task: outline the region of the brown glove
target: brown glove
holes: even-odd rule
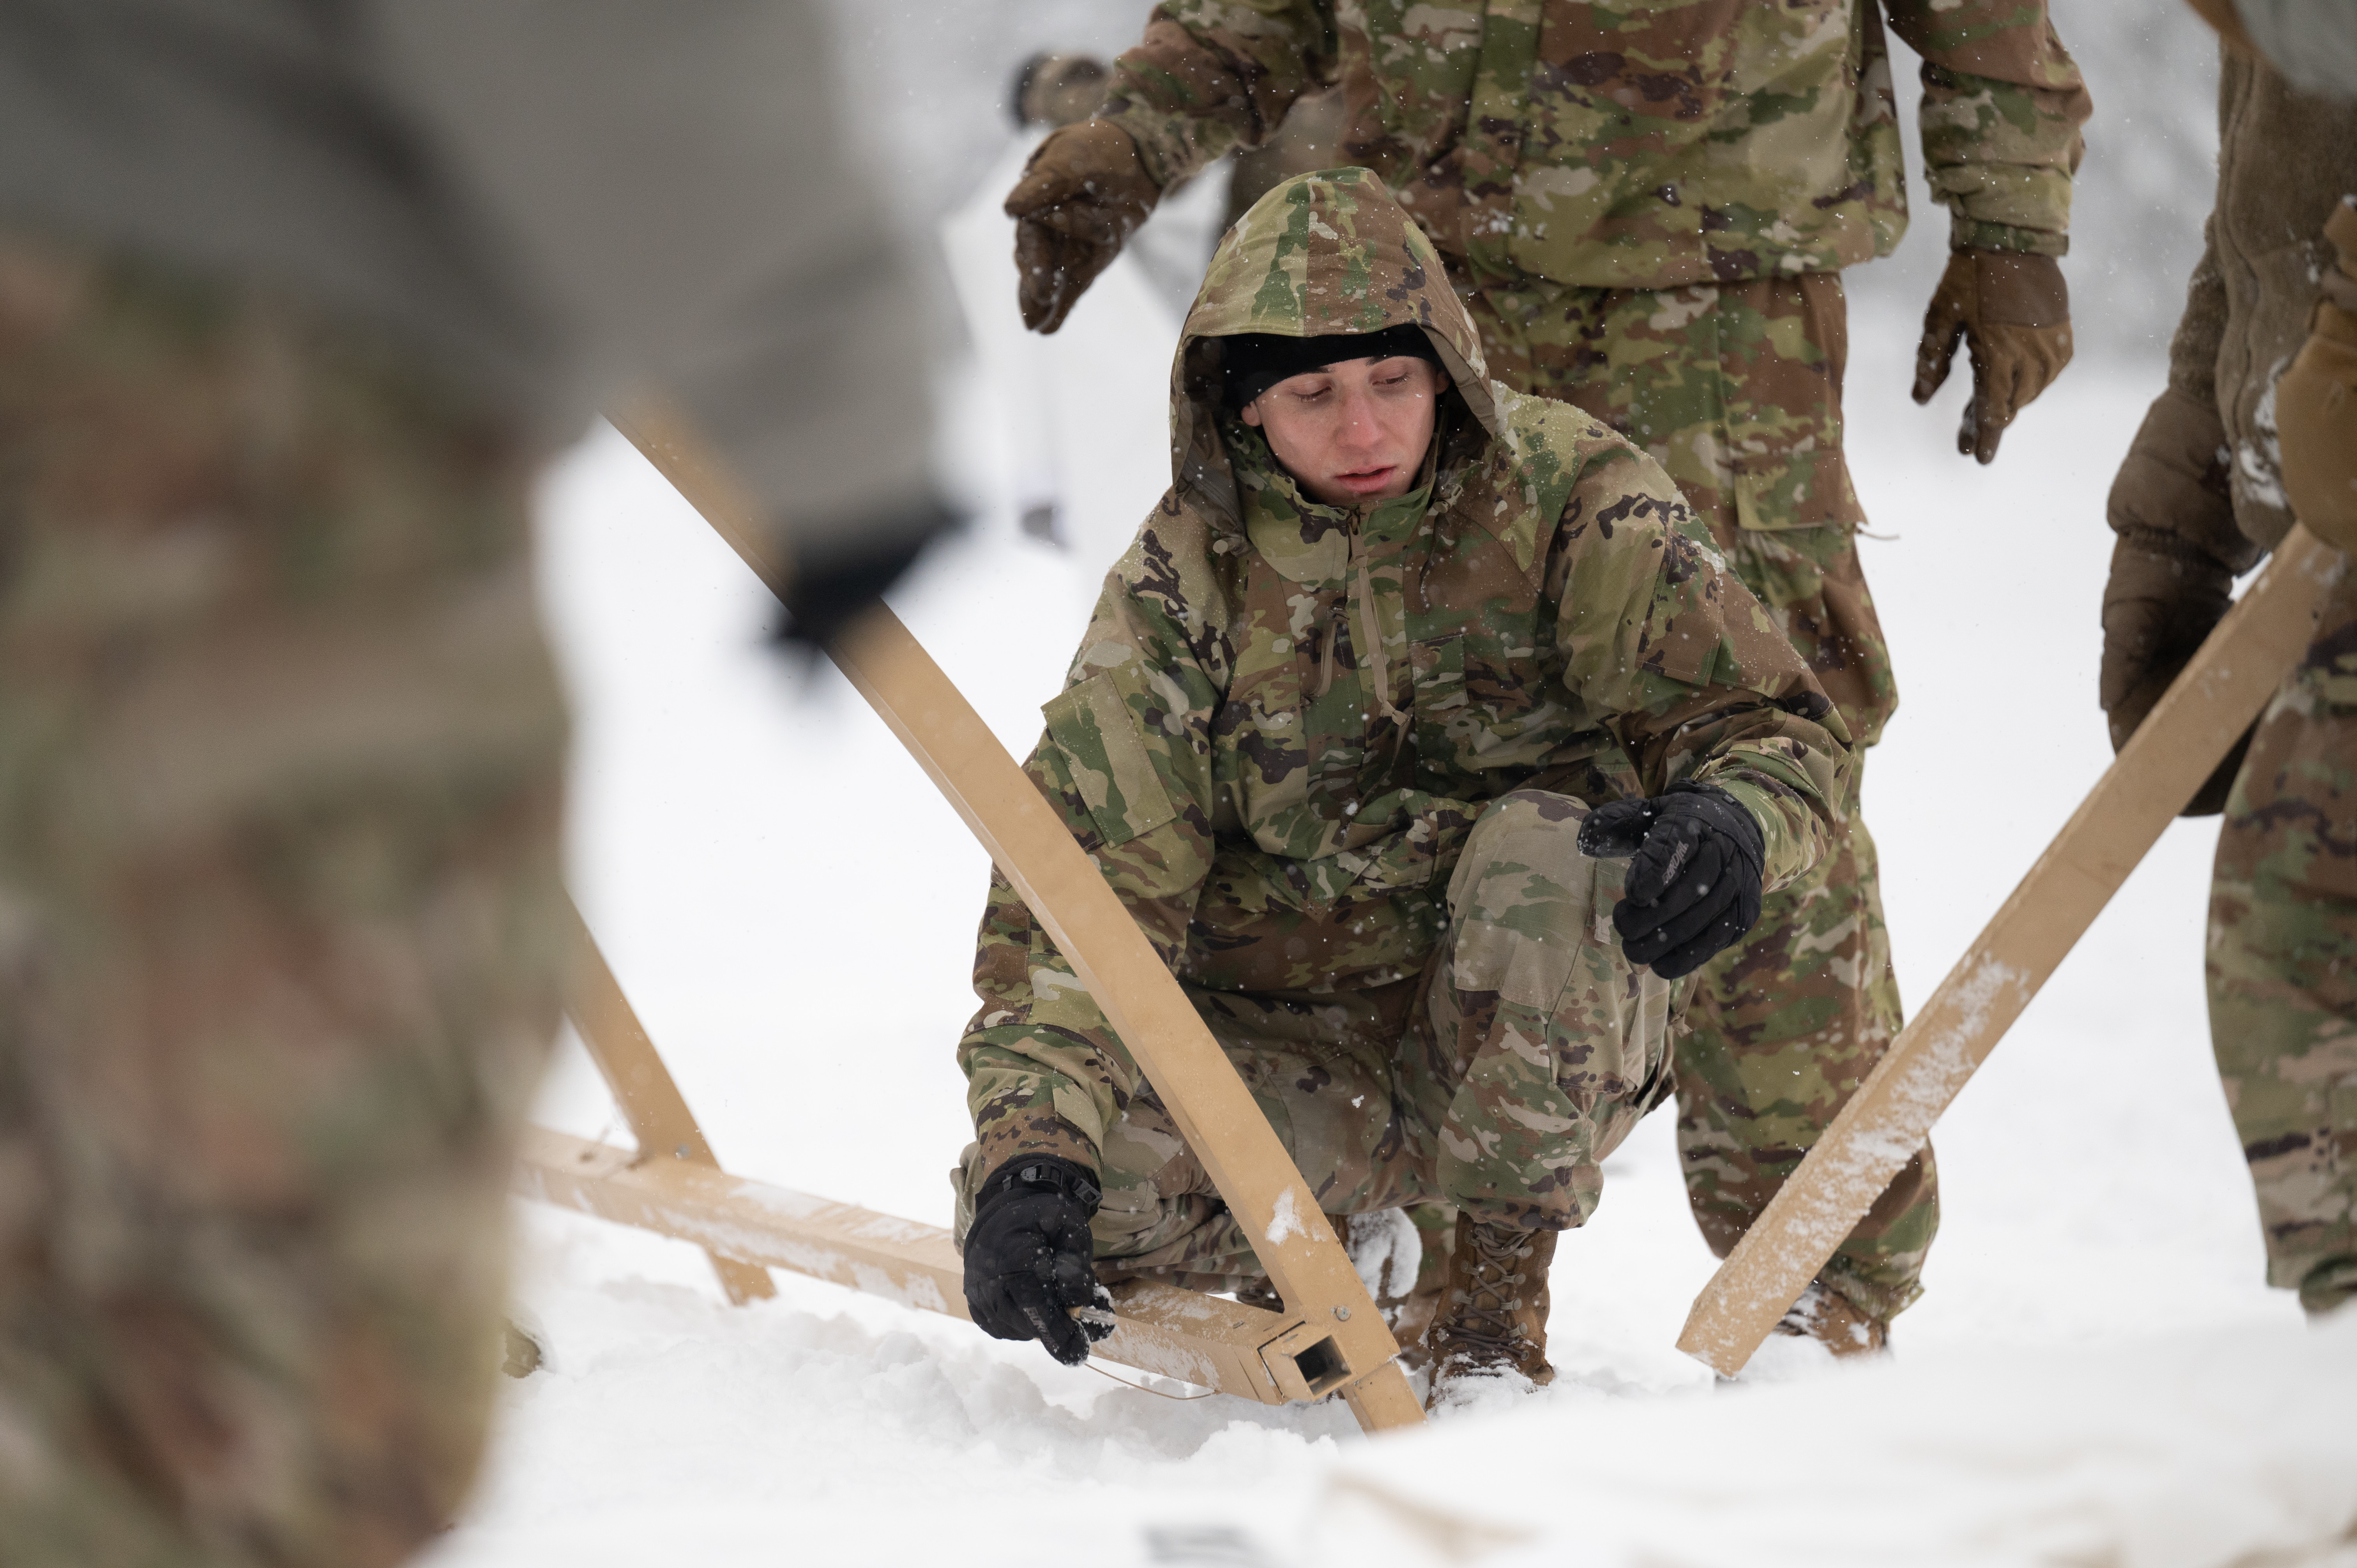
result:
[[[2103,646],[2099,693],[2115,751],[2123,746],[2227,610],[2235,567],[2204,544],[2238,539],[2228,495],[2222,426],[2214,407],[2171,390],[2153,403],[2111,489],[2108,519],[2118,535],[2102,605]],[[2247,734],[2199,791],[2184,815],[2217,814],[2249,745]]]
[[[1919,404],[1926,403],[1946,381],[1959,339],[1967,345],[1973,374],[1974,394],[1958,433],[1958,450],[1986,465],[1994,459],[2004,428],[2058,376],[2072,356],[2067,286],[2056,260],[2044,255],[1967,249],[1953,254],[1927,311],[1912,396]]]
[[[2283,485],[2292,513],[2318,537],[2345,552],[2357,553],[2357,209],[2343,200],[2324,228],[2340,250],[2339,265],[2325,274],[2308,339],[2276,385],[2276,402]]]
[[[1117,255],[1128,237],[1152,210],[1161,192],[1145,169],[1130,134],[1108,122],[1091,120],[1057,128],[1036,150],[1003,209],[1017,220],[1016,258],[1020,276],[1018,298],[1026,326],[1043,334],[1057,331],[1086,288]]]

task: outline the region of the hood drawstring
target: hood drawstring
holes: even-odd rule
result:
[[[1388,661],[1376,614],[1371,571],[1361,530],[1354,526],[1351,535],[1351,553],[1356,566],[1360,591],[1360,639],[1364,643],[1372,659],[1372,670],[1377,711],[1387,720],[1405,726],[1409,716],[1393,704],[1391,698]]]

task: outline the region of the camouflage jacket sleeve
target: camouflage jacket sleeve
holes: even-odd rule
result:
[[[1886,0],[1892,29],[1922,57],[1921,135],[1929,184],[1953,215],[1952,246],[2065,254],[2072,177],[2083,153],[2083,127],[2092,105],[2079,70],[2050,23],[2044,0]]]
[[[1165,962],[1176,967],[1212,857],[1211,728],[1222,687],[1206,660],[1218,640],[1189,605],[1209,599],[1150,526],[1110,576],[1061,694],[1046,706],[1047,727],[1025,770],[1094,861]],[[1017,1154],[1051,1153],[1095,1168],[1103,1136],[1134,1093],[1139,1072],[1087,989],[1007,881],[995,873],[975,956],[974,985],[982,1004],[959,1047],[985,1172]]]
[[[1766,610],[1728,568],[1667,477],[1651,458],[1618,442],[1587,462],[1572,491],[1549,567],[1549,596],[1558,605],[1557,644],[1567,655],[1566,683],[1591,712],[1606,714],[1649,795],[1680,779],[1714,783],[1741,800],[1760,822],[1766,843],[1765,886],[1778,888],[1812,868],[1830,848],[1851,755],[1849,736],[1838,713]]]
[[[1135,139],[1148,172],[1164,188],[1199,170],[1234,146],[1256,146],[1277,126],[1297,97],[1332,80],[1337,54],[1333,0],[1167,0],[1152,13],[1143,42],[1116,60],[1114,83],[1101,116],[1120,125]]]

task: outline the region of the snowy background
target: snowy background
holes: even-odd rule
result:
[[[1670,1348],[1712,1262],[1684,1211],[1666,1118],[1655,1118],[1612,1160],[1599,1215],[1559,1251],[1551,1337],[1559,1382],[1533,1400],[1371,1445],[1338,1406],[1275,1411],[1219,1397],[1173,1403],[936,1318],[780,1273],[777,1301],[732,1310],[687,1246],[541,1208],[520,1207],[522,1300],[551,1342],[551,1366],[509,1388],[485,1484],[431,1568],[771,1563],[1210,1564],[2357,1563],[2357,1316],[2312,1329],[2287,1295],[2265,1290],[2252,1197],[2209,1055],[2200,971],[2211,822],[2177,824],[1938,1129],[1946,1213],[1922,1303],[1900,1321],[1888,1364],[1839,1370],[1788,1341],[1731,1389]],[[949,1166],[969,1134],[954,1062],[985,857],[886,731],[832,670],[794,666],[760,645],[771,607],[737,562],[618,437],[601,428],[551,472],[544,492],[545,600],[578,714],[571,841],[576,897],[726,1166],[766,1181],[945,1225]],[[1848,449],[1876,534],[1863,547],[1899,663],[1905,706],[1870,763],[1867,793],[1904,993],[1925,997],[2109,759],[2093,698],[2108,480],[2150,396],[2209,199],[2211,47],[2174,5],[2054,1],[2097,99],[2069,271],[2081,324],[2081,361],[2018,424],[1988,470],[1953,454],[1961,386],[1921,411],[1906,399],[1916,324],[1944,252],[1944,222],[1927,202],[1900,256],[1855,274]],[[899,611],[1013,750],[1029,747],[1108,563],[1168,478],[1164,390],[1176,313],[1143,268],[1110,274],[1051,344],[1012,333],[1012,275],[994,208],[1019,150],[997,102],[1017,60],[1042,45],[1116,50],[1139,32],[1135,0],[973,0],[925,8],[843,0],[851,70],[903,222],[932,245],[947,343],[945,457],[976,520],[893,596]],[[543,1098],[549,1125],[629,1141],[584,1056],[567,1040]],[[1059,479],[1069,550],[1021,536],[1013,499],[1041,463]]]

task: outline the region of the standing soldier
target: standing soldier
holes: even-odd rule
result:
[[[534,609],[528,502],[535,467],[612,392],[642,379],[669,390],[794,540],[800,633],[814,637],[880,589],[933,522],[904,286],[865,181],[838,157],[829,47],[811,5],[756,0],[583,0],[557,8],[480,0],[16,1],[0,9],[0,1563],[19,1568],[387,1568],[450,1523],[476,1468],[497,1379],[509,1183],[524,1112],[557,1023],[564,942],[559,826],[566,721]]]
[[[2124,745],[2227,610],[2233,576],[2252,567],[2298,522],[2344,552],[2357,547],[2357,73],[2343,16],[2267,6],[2255,18],[2280,31],[2305,22],[2320,35],[2296,60],[2314,85],[2338,88],[2337,99],[2301,91],[2255,54],[2233,9],[2218,1],[2198,7],[2228,29],[2220,91],[2221,146],[2216,202],[2170,353],[2169,382],[2140,427],[2111,492],[2108,520],[2118,536],[2103,604],[2102,700],[2115,746]],[[2357,1296],[2357,574],[2345,570],[2326,596],[2315,639],[2246,738],[2206,785],[2186,814],[2224,813],[2213,873],[2206,970],[2213,1050],[2256,1189],[2271,1284],[2298,1291],[2307,1310],[2320,1314]]]
[[[1502,380],[1593,412],[1657,457],[1710,529],[1738,576],[1769,607],[1863,746],[1877,740],[1898,699],[1887,650],[1854,545],[1863,515],[1841,456],[1840,392],[1846,341],[1840,268],[1890,252],[1905,225],[1904,179],[1881,16],[1873,0],[1790,5],[1724,2],[1631,14],[1561,0],[1511,14],[1459,0],[1405,7],[1365,0],[1168,0],[1117,69],[1103,114],[1049,137],[1012,194],[1026,320],[1049,332],[1168,185],[1232,145],[1255,143],[1302,91],[1339,80],[1351,107],[1343,154],[1378,172],[1433,238]],[[1925,58],[1922,126],[1932,189],[1952,212],[1953,253],[1927,315],[1913,394],[1921,403],[1943,383],[1959,340],[1969,348],[1974,385],[1958,450],[1991,461],[2005,426],[2066,364],[2072,348],[2061,256],[2088,96],[2039,2],[1888,0],[1893,27]],[[1713,1250],[1727,1252],[1897,1033],[1901,1017],[1855,772],[1841,840],[1815,873],[1774,895],[1750,939],[1702,973],[1678,1056],[1680,1140],[1693,1208]],[[1889,1318],[1913,1300],[1938,1214],[1929,1147],[1896,1180],[1787,1322],[1840,1352],[1879,1348]]]

